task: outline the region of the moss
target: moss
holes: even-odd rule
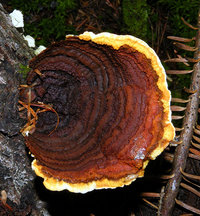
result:
[[[124,23],[123,28],[123,32],[130,34],[143,39],[143,40],[147,40],[148,28],[148,16],[150,9],[146,1],[147,0],[123,0],[122,3],[123,23]]]
[[[106,24],[106,29],[102,28],[105,31],[124,34],[130,34],[140,38],[151,44],[152,42],[156,43],[160,36],[156,30],[159,28],[163,29],[164,24],[162,19],[167,19],[167,32],[171,33],[171,35],[180,35],[180,31],[182,37],[190,37],[194,36],[194,31],[185,26],[181,20],[182,15],[190,24],[196,24],[196,20],[199,4],[199,0],[156,0],[121,0],[119,4],[121,7],[114,9],[110,7],[106,7],[108,14],[112,13],[116,10],[121,14],[115,21],[115,23],[119,22],[119,29],[113,32],[113,23],[111,22],[110,26]],[[64,39],[66,34],[77,34],[75,25],[67,23],[67,18],[72,16],[76,17],[78,9],[82,10],[80,0],[42,0],[44,1],[36,0],[10,0],[9,3],[12,7],[20,10],[23,12],[25,20],[25,34],[28,34],[35,38],[37,45],[43,45],[47,46],[51,42]],[[99,10],[94,16],[94,18],[97,13],[99,18],[99,23],[105,19],[109,20],[105,16],[104,10]],[[113,0],[111,5],[115,5]],[[89,18],[93,19],[92,14]],[[108,12],[110,8],[111,12]],[[74,22],[76,22],[75,18]]]
[[[26,79],[28,72],[31,70],[27,65],[19,64],[19,71],[18,69],[19,74],[21,74],[23,79]]]
[[[161,37],[160,33],[161,34],[164,29],[165,22],[167,22],[167,28],[165,33],[169,35],[175,35],[183,37],[194,37],[195,33],[194,31],[184,24],[180,17],[182,17],[190,23],[194,25],[196,24],[199,5],[199,0],[176,0],[178,1],[170,0],[122,0],[122,34],[131,34],[140,38],[144,40],[149,43],[157,43]],[[157,32],[160,28],[161,32]]]
[[[162,8],[162,10],[167,12],[168,13],[169,21],[170,26],[172,31],[174,35],[180,35],[180,33],[182,37],[191,37],[194,35],[194,31],[187,26],[182,22],[181,17],[182,17],[190,23],[195,25],[197,22],[197,17],[199,6],[199,0],[175,0],[177,1],[171,0],[158,0],[156,4],[159,8]]]
[[[42,0],[44,1],[36,0],[26,0],[22,1],[18,0],[11,0],[10,3],[14,9],[15,8],[21,10],[24,15],[25,23],[25,33],[30,35],[36,39],[36,45],[43,45],[47,46],[51,42],[53,42],[52,39],[56,40],[60,40],[64,39],[67,33],[75,33],[75,29],[72,25],[66,24],[66,18],[72,11],[76,9],[77,5],[77,0],[58,0],[54,1],[50,0]]]

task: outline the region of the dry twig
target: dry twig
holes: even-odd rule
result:
[[[179,200],[175,199],[176,203],[182,207],[190,211],[195,213],[196,214],[200,215],[200,210],[185,203]]]
[[[175,199],[176,203],[186,208],[195,213],[200,213],[200,210],[194,208],[176,199],[179,189],[180,184],[182,176],[180,169],[184,170],[186,166],[186,159],[188,155],[193,133],[193,129],[195,126],[197,119],[199,103],[200,87],[200,64],[199,62],[194,65],[190,90],[192,93],[189,98],[190,101],[188,102],[185,114],[183,125],[184,130],[181,131],[180,138],[182,141],[182,143],[176,147],[176,151],[175,152],[173,165],[172,172],[175,176],[169,180],[165,190],[165,194],[162,199],[161,206],[159,209],[158,215],[167,216],[172,214],[175,203]],[[198,28],[199,28],[196,39],[196,46],[199,50],[195,52],[194,56],[195,60],[200,58],[200,11],[199,9],[198,20]]]

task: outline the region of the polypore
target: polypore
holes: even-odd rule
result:
[[[154,51],[143,41],[132,36],[124,36],[107,33],[95,34],[87,32],[78,36],[67,36],[65,41],[56,42],[30,61],[30,67],[32,71],[28,74],[27,83],[31,87],[32,103],[42,102],[53,108],[56,112],[48,111],[39,113],[36,126],[33,132],[25,137],[26,144],[35,157],[32,166],[38,176],[42,177],[46,188],[59,191],[66,189],[70,191],[84,193],[94,189],[118,187],[129,184],[138,177],[142,177],[149,160],[154,159],[160,154],[174,137],[174,128],[171,122],[170,103],[170,93],[167,87],[165,71]],[[35,73],[35,69],[41,73]],[[59,115],[59,124],[57,125]]]

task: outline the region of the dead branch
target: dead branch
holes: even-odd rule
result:
[[[181,137],[182,143],[183,144],[178,145],[175,152],[173,164],[172,172],[175,176],[169,180],[165,190],[165,194],[162,200],[161,208],[159,210],[158,215],[167,216],[172,214],[175,203],[175,199],[180,205],[180,202],[176,200],[177,195],[179,190],[180,183],[182,178],[182,175],[180,169],[184,170],[186,165],[186,159],[188,155],[189,151],[190,144],[192,139],[193,131],[197,118],[199,103],[200,81],[200,64],[199,62],[194,65],[194,72],[193,72],[191,84],[190,89],[195,92],[191,95],[190,95],[185,114],[185,116],[183,124],[183,128],[184,128],[181,132],[180,139]],[[198,20],[198,31],[196,39],[196,47],[199,49],[195,52],[194,56],[195,60],[200,58],[200,11],[199,9]]]

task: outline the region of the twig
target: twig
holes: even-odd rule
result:
[[[165,63],[168,62],[177,62],[186,63],[189,61],[187,59],[183,58],[170,58],[172,59],[168,59],[164,61]]]
[[[177,112],[183,111],[187,108],[185,107],[184,107],[172,105],[171,108],[172,111],[179,111]]]
[[[189,151],[198,156],[200,156],[200,151],[197,150],[193,148],[190,148]]]
[[[179,128],[175,127],[175,131],[178,131],[176,132],[181,131],[185,128]]]
[[[184,103],[188,103],[190,101],[188,100],[184,100],[180,98],[173,98],[172,97],[171,102]]]
[[[197,128],[195,128],[194,131],[195,134],[200,135],[200,130]]]
[[[147,203],[151,206],[156,209],[158,209],[158,207],[146,199],[144,197],[142,200]]]
[[[175,199],[176,203],[186,209],[199,215],[200,215],[200,210],[185,203],[179,200]]]
[[[178,145],[175,152],[173,165],[172,172],[175,176],[169,180],[165,190],[165,194],[161,203],[161,208],[159,208],[159,210],[158,215],[167,216],[172,214],[175,203],[175,199],[176,199],[179,189],[180,184],[182,177],[182,175],[180,169],[184,170],[186,166],[186,159],[188,155],[189,151],[190,144],[192,139],[193,131],[197,118],[199,103],[200,81],[200,64],[199,62],[194,65],[194,71],[192,75],[191,90],[196,92],[189,96],[190,101],[188,102],[184,120],[183,125],[184,129],[185,130],[181,131],[180,137],[182,141],[182,144]],[[196,47],[200,48],[200,11],[199,9],[198,20],[198,26],[199,28],[196,39]],[[198,50],[194,53],[194,58],[199,58],[200,56],[200,51]],[[178,204],[183,203],[181,202],[177,200]]]
[[[188,51],[195,51],[198,49],[196,47],[192,47],[179,42],[174,42],[173,44],[176,46],[180,49],[182,49]]]
[[[190,184],[198,188],[200,188],[200,185],[197,184],[189,180],[185,177],[184,176],[182,177],[183,179],[184,180]]]
[[[188,156],[191,158],[198,160],[200,160],[200,156],[199,156],[195,154],[190,153]]]
[[[167,70],[166,73],[169,74],[188,74],[193,72],[193,70]]]
[[[195,37],[191,38],[185,38],[173,36],[168,36],[167,38],[171,40],[173,40],[181,42],[190,42],[196,39]]]
[[[194,143],[195,142],[191,142],[192,145],[198,149],[200,149],[200,144]],[[194,137],[194,136],[193,135],[193,137]]]
[[[198,30],[198,27],[195,27],[187,22],[182,16],[181,19],[185,25],[186,25],[192,29],[197,30]]]
[[[184,188],[195,194],[200,197],[200,192],[195,189],[192,187],[186,184],[182,183],[180,185]]]
[[[173,114],[172,119],[175,120],[183,119],[185,116],[174,116]]]
[[[146,192],[144,192],[140,194],[141,197],[145,197],[156,198],[160,198],[160,193]]]
[[[199,144],[200,142],[200,138],[194,135],[193,136],[194,140],[198,142]]]

